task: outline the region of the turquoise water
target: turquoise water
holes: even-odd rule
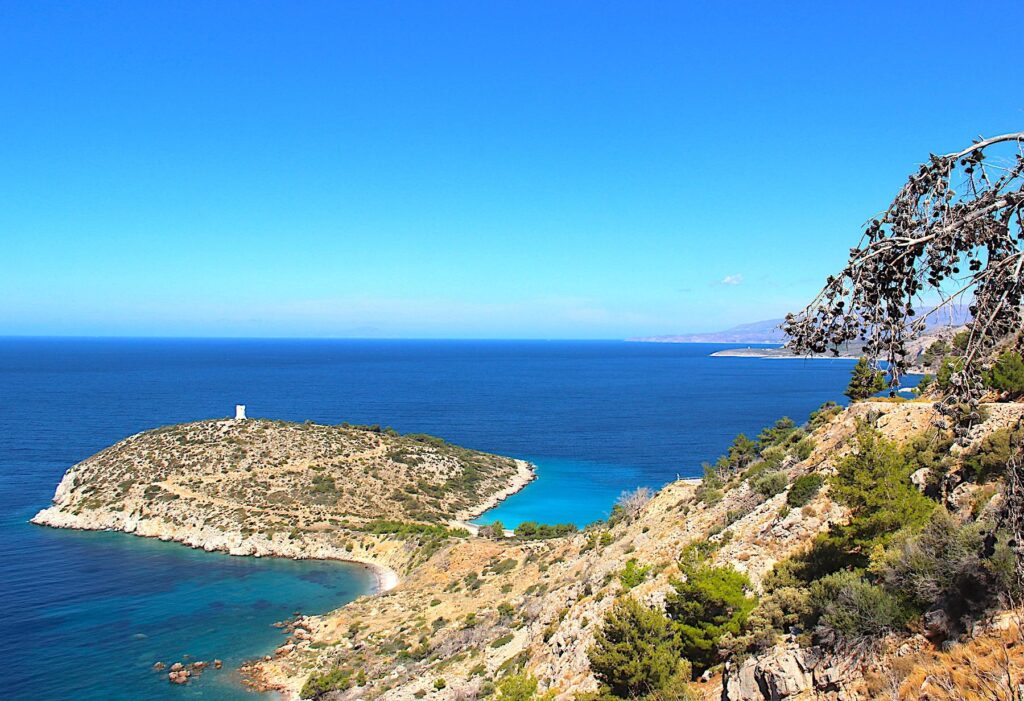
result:
[[[643,476],[637,468],[626,465],[531,456],[521,456],[535,464],[538,477],[522,490],[473,521],[485,526],[499,519],[506,528],[514,528],[523,521],[573,523],[581,527],[597,519],[607,518],[616,499],[624,490],[624,483],[643,485]]]
[[[782,361],[708,357],[721,346],[595,342],[0,339],[0,617],[0,659],[4,659],[4,698],[85,701],[113,700],[252,699],[232,672],[243,659],[268,653],[284,638],[271,624],[296,612],[317,613],[332,609],[373,587],[371,574],[354,565],[229,557],[122,534],[67,532],[32,526],[26,521],[47,503],[66,468],[132,433],[166,424],[229,415],[236,403],[247,403],[250,415],[303,421],[389,424],[401,431],[431,433],[468,447],[534,460],[540,478],[485,517],[513,526],[523,520],[586,523],[605,516],[618,493],[641,485],[655,488],[678,476],[699,476],[701,462],[720,454],[738,431],[754,433],[783,414],[800,421],[825,400],[840,400],[850,372],[850,361]],[[155,661],[174,662],[189,654],[194,659],[222,658],[226,667],[182,688],[150,670]]]
[[[7,660],[22,667],[13,675],[20,689],[31,690],[21,698],[48,699],[181,699],[252,700],[254,695],[243,687],[236,668],[247,659],[265,654],[284,642],[284,634],[271,625],[298,612],[315,613],[328,611],[374,588],[376,580],[367,569],[342,563],[245,558],[198,551],[176,544],[117,533],[96,533],[39,529],[38,543],[45,549],[59,548],[63,556],[58,568],[64,580],[50,584],[54,596],[45,598],[30,627],[16,632],[22,649]],[[155,661],[207,660],[222,659],[223,670],[206,670],[201,678],[185,687],[170,686],[164,673],[151,670]]]

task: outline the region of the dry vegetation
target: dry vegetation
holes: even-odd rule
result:
[[[139,512],[159,508],[164,519],[185,524],[201,513],[207,524],[249,532],[304,531],[331,526],[362,530],[382,520],[443,524],[505,487],[518,468],[514,460],[460,448],[430,436],[406,436],[361,428],[258,420],[218,420],[172,426],[138,434],[107,449],[72,468],[74,486],[61,503],[62,509],[76,513],[102,509]]]

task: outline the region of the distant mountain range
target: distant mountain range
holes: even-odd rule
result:
[[[786,338],[780,327],[784,320],[780,318],[741,324],[722,331],[691,334],[667,335],[628,338],[627,341],[670,343],[754,343],[781,344],[785,342]],[[966,307],[951,307],[928,319],[928,329],[940,326],[961,326],[969,320],[970,316]]]
[[[779,327],[783,323],[783,319],[773,319],[738,325],[722,331],[692,334],[670,335],[631,338],[626,340],[641,342],[684,343],[784,343],[785,336]]]

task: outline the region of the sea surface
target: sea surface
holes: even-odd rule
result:
[[[28,339],[0,338],[0,658],[5,662],[0,695],[8,699],[158,701],[175,699],[258,700],[240,686],[234,670],[243,659],[271,652],[283,635],[271,625],[295,612],[322,613],[373,589],[373,578],[364,568],[338,563],[236,558],[123,534],[60,531],[29,525],[28,518],[47,505],[62,474],[73,464],[133,433],[160,425],[232,415],[235,403],[247,404],[249,416],[329,423],[380,423],[401,431],[433,433],[465,446],[528,459],[538,466],[538,480],[481,518],[513,527],[524,520],[584,524],[607,515],[620,492],[700,474],[702,461],[715,459],[739,431],[751,435],[785,414],[801,422],[825,400],[841,401],[852,363],[847,360],[774,360],[708,357],[712,351],[735,346],[611,342]],[[150,666],[180,660],[187,654],[196,659],[221,658],[226,666],[185,687],[172,686]]]

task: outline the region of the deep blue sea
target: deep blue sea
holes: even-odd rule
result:
[[[271,624],[292,614],[325,612],[371,589],[372,579],[364,569],[343,564],[233,558],[122,534],[67,532],[31,526],[26,521],[47,503],[66,468],[128,435],[160,425],[230,415],[236,403],[246,403],[250,416],[330,423],[381,423],[401,431],[432,433],[468,447],[529,459],[537,464],[539,479],[480,520],[514,526],[524,520],[585,523],[606,516],[618,493],[642,485],[656,487],[678,476],[698,476],[702,460],[713,460],[738,432],[754,433],[783,414],[800,421],[825,400],[840,401],[852,364],[845,360],[771,360],[707,357],[725,346],[595,342],[0,339],[0,608],[4,698],[47,700],[256,699],[239,686],[232,670],[245,658],[270,652],[283,636]],[[181,658],[225,660],[226,667],[184,687],[173,686],[149,667]]]

